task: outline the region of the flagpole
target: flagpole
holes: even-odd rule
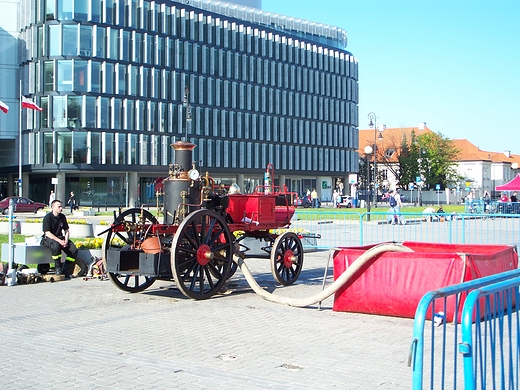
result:
[[[23,196],[22,185],[22,81],[20,78],[19,89],[20,87],[19,98],[19,152],[19,170],[18,175],[19,173],[18,186],[18,196]]]

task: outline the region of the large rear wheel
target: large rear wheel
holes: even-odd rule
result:
[[[181,222],[172,242],[171,259],[172,273],[177,286],[182,293],[187,297],[200,300],[210,298],[221,290],[229,276],[233,263],[233,247],[234,237],[223,217],[211,210],[201,209],[192,213]]]
[[[103,251],[105,266],[106,266],[107,251],[111,249],[118,249],[122,251],[133,250],[134,243],[142,241],[146,232],[144,228],[157,223],[156,218],[148,211],[135,208],[126,210],[118,216],[114,222],[113,226],[123,226],[124,229],[116,228],[108,231],[106,238],[103,243]],[[108,272],[108,278],[121,290],[132,293],[143,291],[152,285],[156,280],[154,277],[144,276],[132,272],[118,273]],[[144,224],[142,224],[141,217],[142,212]]]

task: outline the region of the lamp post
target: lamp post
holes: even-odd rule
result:
[[[188,87],[186,84],[184,91],[183,107],[187,108],[186,109],[185,126],[185,141],[188,142],[188,128],[191,124],[192,119],[191,114],[191,106],[189,100],[189,92],[190,92]]]
[[[375,208],[377,208],[377,186],[378,188],[377,181],[377,140],[383,140],[382,132],[385,130],[386,126],[384,125],[377,126],[377,115],[371,111],[368,115],[369,123],[369,127],[374,129],[374,142],[373,146],[374,164],[374,199],[373,203]],[[379,136],[377,135],[379,130]]]
[[[366,161],[367,177],[367,190],[368,190],[366,199],[367,205],[367,221],[370,221],[370,196],[371,198],[370,191],[370,172],[369,155],[373,152],[373,148],[369,145],[366,145],[364,149]]]

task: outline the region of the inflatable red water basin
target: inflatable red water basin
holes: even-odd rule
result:
[[[404,242],[403,245],[410,248],[414,252],[387,252],[377,256],[362,267],[346,285],[336,292],[333,310],[413,318],[418,304],[423,295],[431,290],[518,268],[518,256],[514,247],[503,245],[446,244],[415,242]],[[364,252],[375,245],[340,248],[334,254],[334,279],[336,279]],[[454,307],[446,314],[448,318],[453,318]]]

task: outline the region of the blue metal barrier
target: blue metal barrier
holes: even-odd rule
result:
[[[459,351],[463,356],[464,378],[465,389],[488,388],[519,389],[520,351],[520,326],[518,308],[520,278],[515,278],[474,290],[467,297],[462,314],[462,341],[459,347]]]
[[[317,243],[318,249],[363,245],[394,241],[410,241],[461,244],[495,244],[520,245],[520,214],[482,214],[466,213],[440,216],[436,214],[401,212],[399,218],[405,225],[391,225],[393,214],[388,211],[381,211],[366,213],[360,213],[338,210],[333,212],[319,211],[306,211],[302,212],[297,210],[292,221],[292,227],[305,229],[322,237]]]
[[[412,389],[431,388],[429,389],[462,388],[461,380],[466,378],[466,364],[471,373],[467,375],[473,377],[478,374],[486,380],[496,368],[496,349],[491,353],[485,349],[488,341],[498,342],[499,352],[503,352],[503,327],[495,325],[493,321],[504,322],[506,311],[493,309],[503,307],[502,302],[494,298],[495,305],[488,305],[489,310],[484,312],[479,311],[474,315],[474,303],[480,295],[485,295],[489,292],[503,291],[505,285],[520,285],[520,269],[493,275],[432,291],[424,295],[417,308],[414,321],[414,329],[408,364],[412,367]],[[518,377],[518,360],[520,356],[518,345],[519,323],[515,320],[515,327],[510,339],[515,341],[514,346],[509,340],[509,350],[514,349],[514,356],[510,352],[511,359],[516,359],[514,376],[516,381]],[[485,332],[484,342],[482,342],[483,333],[480,328],[472,342],[472,327],[471,322],[473,318],[484,319],[479,321],[479,325],[483,324]],[[454,304],[454,317],[449,327],[441,313],[448,313],[448,300]],[[459,348],[464,355],[464,367],[459,362],[457,352]],[[442,319],[436,323],[432,320],[430,326],[426,326],[428,316],[434,320],[436,315]],[[465,297],[466,301],[462,310],[463,316],[459,316],[461,300]],[[501,380],[506,380],[505,374],[501,374]],[[503,281],[504,285],[493,285]],[[516,292],[516,302],[518,302],[518,292]],[[462,325],[458,325],[462,317]],[[429,339],[429,343],[425,343],[425,339]],[[428,377],[423,375],[428,371]],[[509,305],[509,310],[514,306]],[[511,325],[508,329],[513,329]]]

